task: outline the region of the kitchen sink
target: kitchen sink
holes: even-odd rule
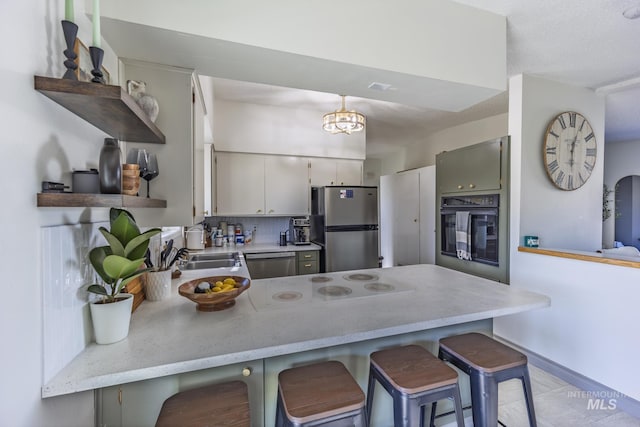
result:
[[[235,259],[224,258],[226,259],[216,259],[194,260],[189,260],[183,268],[186,270],[190,270],[207,269],[214,268],[229,267],[240,266],[240,261]]]
[[[234,253],[229,253],[207,254],[195,254],[189,257],[189,262],[198,261],[202,261],[225,260],[235,260],[239,259],[239,252],[232,252]]]

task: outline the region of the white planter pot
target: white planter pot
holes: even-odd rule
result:
[[[171,293],[171,270],[164,270],[166,271],[148,272],[146,274],[145,296],[148,301],[158,301],[163,300],[169,297]]]
[[[130,321],[133,302],[133,294],[122,293],[118,296],[124,298],[116,302],[107,304],[93,303],[90,304],[90,309],[94,331],[96,344],[108,344],[120,341],[128,335]]]

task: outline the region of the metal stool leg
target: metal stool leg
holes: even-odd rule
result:
[[[370,368],[368,383],[366,403],[366,423],[367,427],[369,427],[371,420],[372,408],[375,386],[375,379],[374,374],[372,369]]]
[[[434,401],[432,404],[431,412],[430,421],[429,427],[435,427],[435,418],[437,405],[437,401]]]
[[[416,427],[420,426],[420,421],[421,417],[420,415],[421,407],[405,396],[393,396],[394,404],[394,426],[411,427]]]
[[[498,384],[494,379],[476,372],[472,372],[470,376],[471,384],[472,411],[473,417],[474,427],[492,427],[497,425],[498,388]]]
[[[530,427],[537,427],[537,423],[534,408],[533,397],[528,369],[529,368],[524,368],[522,379],[521,377],[524,393],[524,395],[527,407],[527,411],[530,425]]]
[[[456,383],[453,393],[454,408],[455,412],[456,422],[459,427],[465,427],[464,421],[464,417],[461,397],[458,385]],[[430,427],[434,427],[434,424],[435,408],[434,406],[434,410],[432,414],[432,423]]]
[[[283,412],[282,414],[283,408],[282,399],[279,391],[278,390],[277,399],[276,412],[275,427],[283,427],[284,425],[284,419]]]

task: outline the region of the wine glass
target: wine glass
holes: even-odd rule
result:
[[[157,158],[155,154],[148,155],[148,160],[146,166],[145,174],[141,177],[147,181],[147,198],[149,198],[149,182],[153,179],[159,175],[159,170],[158,165]]]
[[[137,151],[137,160],[136,162],[139,166],[139,171],[140,177],[144,178],[144,176],[147,172],[149,160],[149,155],[146,149],[140,149],[138,150]]]
[[[126,161],[127,164],[137,164],[138,162],[138,155],[139,149],[135,148],[130,148],[127,154]]]

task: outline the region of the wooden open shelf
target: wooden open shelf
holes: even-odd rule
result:
[[[34,83],[35,89],[75,114],[117,139],[130,142],[165,143],[165,136],[129,94],[128,94],[119,86],[38,76],[34,76]]]
[[[73,193],[37,193],[37,207],[116,207],[139,208],[166,208],[167,204],[166,200],[155,199],[143,197],[117,194],[95,194]]]

